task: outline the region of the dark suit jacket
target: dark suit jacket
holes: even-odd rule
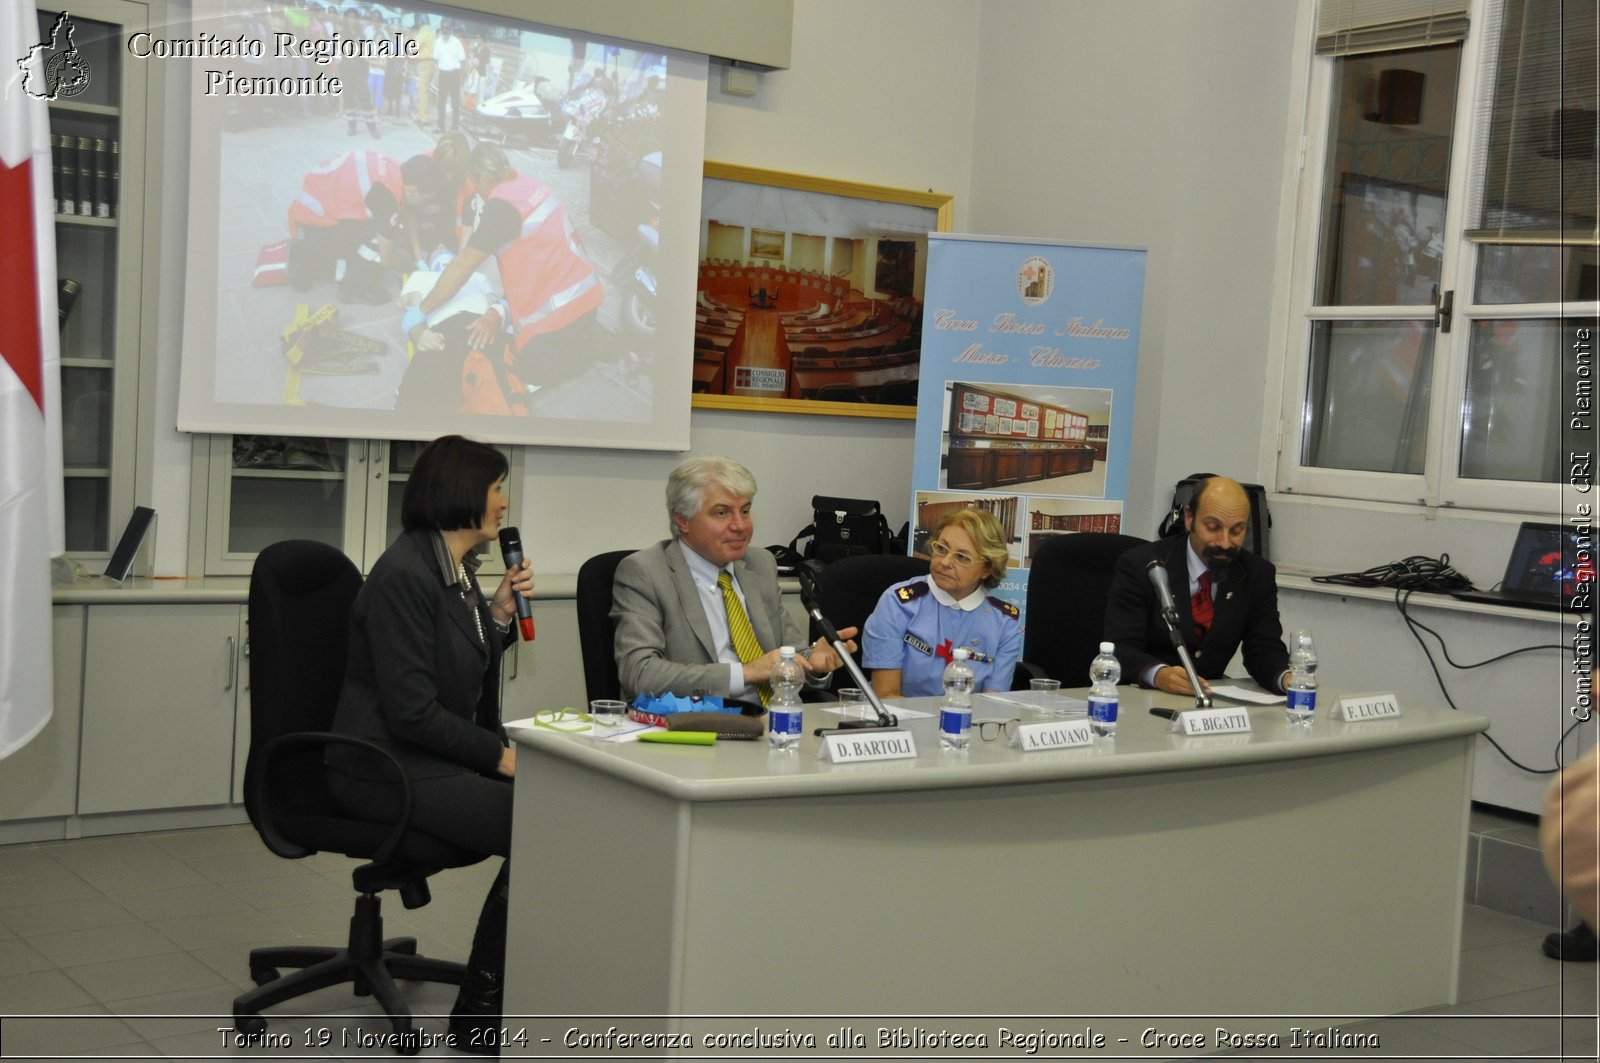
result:
[[[1114,642],[1125,680],[1136,681],[1151,663],[1180,664],[1156,604],[1156,595],[1145,570],[1151,559],[1163,561],[1177,609],[1179,625],[1200,676],[1208,680],[1219,679],[1241,644],[1246,671],[1265,689],[1279,691],[1279,678],[1289,663],[1276,602],[1275,567],[1252,553],[1242,551],[1215,584],[1213,622],[1205,638],[1196,644],[1188,594],[1187,536],[1181,534],[1128,550],[1118,559],[1107,603],[1104,639]]]
[[[624,698],[630,699],[639,692],[729,696],[729,666],[716,660],[710,626],[686,559],[675,540],[667,540],[626,557],[618,567],[614,584],[611,616],[615,630],[614,646]],[[763,650],[769,651],[788,644],[802,650],[808,642],[782,608],[775,560],[769,551],[751,546],[744,559],[728,566],[742,591],[749,620]]]
[[[446,585],[435,557],[432,531],[416,530],[403,534],[379,559],[356,598],[351,615],[349,660],[333,731],[378,742],[395,754],[412,778],[434,777],[468,769],[495,776],[503,747],[499,715],[499,663],[509,636],[502,638],[480,593],[468,588],[482,619],[487,647],[479,640],[477,628],[455,585]],[[388,779],[359,755],[334,746],[328,756],[328,764],[359,778]]]

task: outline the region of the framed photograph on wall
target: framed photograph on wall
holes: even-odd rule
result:
[[[918,384],[928,232],[949,232],[953,215],[952,196],[709,162],[705,163],[694,350],[694,407],[914,419]]]

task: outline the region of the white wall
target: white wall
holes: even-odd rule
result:
[[[1193,471],[1213,471],[1249,481],[1256,478],[1281,173],[1296,5],[1278,0],[1207,0],[1203,3],[1134,0],[1103,4],[1015,0],[982,7],[978,120],[974,138],[971,231],[1142,246],[1148,253],[1126,532],[1152,537],[1176,480]]]

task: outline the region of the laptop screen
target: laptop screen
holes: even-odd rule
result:
[[[1518,533],[1501,588],[1512,594],[1553,601],[1571,598],[1578,591],[1580,559],[1592,558],[1592,544],[1588,531],[1558,524],[1523,523]],[[1592,561],[1586,561],[1590,568],[1589,578],[1592,579]]]

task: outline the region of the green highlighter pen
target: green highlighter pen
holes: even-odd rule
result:
[[[715,744],[717,737],[716,732],[702,731],[652,731],[639,734],[638,741],[645,742],[710,746]]]

